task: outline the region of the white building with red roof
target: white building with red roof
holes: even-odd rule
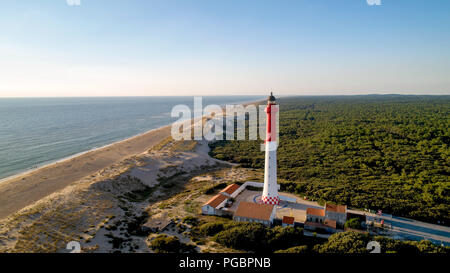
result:
[[[207,201],[202,207],[202,214],[209,215],[217,215],[219,210],[224,207],[229,197],[223,194],[219,193]]]
[[[324,230],[328,232],[336,232],[338,229],[342,229],[344,227],[347,217],[347,206],[343,205],[337,205],[325,203],[323,210],[322,208],[307,208],[306,213],[306,221],[304,225],[305,229],[310,230],[315,230],[320,229]]]
[[[235,213],[234,214],[233,219],[238,222],[252,222],[261,223],[265,225],[270,227],[273,222],[275,215],[275,206],[270,204],[260,204],[251,202],[247,202],[241,201]]]
[[[325,218],[329,220],[332,220],[336,222],[338,227],[343,228],[347,219],[347,206],[345,205],[338,205],[330,204],[326,203],[324,207],[325,213]]]

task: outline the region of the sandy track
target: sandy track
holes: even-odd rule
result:
[[[167,126],[127,139],[99,149],[59,162],[43,167],[34,171],[17,176],[0,183],[0,219],[1,219],[57,191],[61,190],[67,186],[79,180],[133,155],[143,153],[170,135],[170,126]]]

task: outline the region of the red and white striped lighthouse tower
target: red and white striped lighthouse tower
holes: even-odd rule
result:
[[[263,193],[261,199],[262,203],[269,204],[278,205],[280,200],[278,195],[277,174],[277,159],[276,155],[277,149],[277,143],[276,134],[277,130],[276,119],[276,114],[278,110],[278,106],[276,102],[275,98],[272,93],[268,98],[267,106],[265,110],[267,114],[267,119],[265,147],[265,163],[264,186]]]

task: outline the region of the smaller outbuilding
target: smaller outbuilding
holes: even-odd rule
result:
[[[282,223],[282,225],[283,227],[292,226],[293,228],[295,219],[294,217],[287,216],[283,216]]]
[[[347,219],[347,206],[343,205],[338,205],[326,203],[324,207],[325,211],[325,217],[327,220],[331,220],[336,221],[338,228],[343,228]]]
[[[224,207],[228,199],[228,197],[220,193],[213,197],[202,206],[202,214],[207,215],[221,215],[220,209]]]
[[[323,209],[315,208],[307,208],[306,213],[306,221],[303,227],[307,230],[311,230],[324,231],[329,233],[333,233],[337,231],[337,229],[342,229],[345,223],[347,216],[347,207],[342,205],[327,204],[325,204]]]
[[[306,220],[307,222],[322,223],[325,221],[325,211],[324,209],[314,208],[307,208],[306,213]]]

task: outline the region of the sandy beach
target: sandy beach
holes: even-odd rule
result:
[[[160,221],[179,221],[187,216],[198,216],[199,207],[210,197],[204,195],[204,191],[219,184],[243,181],[249,177],[247,171],[235,165],[212,158],[208,154],[209,150],[208,141],[174,141],[171,137],[167,137],[167,128],[163,128],[160,132],[143,135],[145,144],[141,147],[147,149],[147,143],[159,143],[142,153],[133,155],[77,180],[73,177],[68,181],[64,175],[64,170],[60,170],[64,188],[58,191],[53,184],[40,184],[34,188],[32,183],[28,188],[28,195],[35,198],[44,197],[29,205],[20,198],[20,202],[24,207],[0,220],[0,252],[67,252],[66,243],[73,241],[80,242],[83,252],[111,253],[116,251],[125,252],[152,252],[148,244],[157,234],[143,230],[143,226],[151,225]],[[166,232],[180,238],[182,242],[193,243],[183,228],[172,228]],[[214,244],[207,244],[196,248],[197,251],[232,251]],[[100,149],[95,158],[103,163],[105,157]],[[18,196],[18,192],[12,187],[18,184],[10,182],[10,192]],[[36,176],[44,170],[40,170],[28,175]],[[120,147],[115,153],[121,152]],[[36,196],[30,193],[36,191]],[[110,149],[116,148],[113,144]]]
[[[88,176],[111,165],[131,156],[141,154],[166,138],[170,135],[172,125],[166,125],[126,139],[112,143],[108,145],[68,157],[32,170],[25,171],[16,175],[0,179],[0,219],[1,219],[42,198],[52,193],[62,189],[74,182],[80,179]],[[240,103],[245,106],[259,103],[262,101],[248,101]],[[223,110],[225,113],[225,106]]]
[[[235,165],[212,158],[208,154],[209,150],[208,141],[176,141],[171,138],[171,125],[168,125],[55,163],[7,179],[0,183],[0,252],[67,252],[66,244],[71,241],[81,242],[83,252],[113,252],[118,250],[128,252],[151,252],[148,245],[154,234],[142,236],[141,228],[147,220],[151,222],[161,218],[177,221],[186,216],[196,216],[200,205],[206,201],[203,192],[206,188],[222,183],[228,183],[245,180],[250,176],[247,171]],[[207,251],[217,251],[222,248],[215,245],[207,245]],[[180,229],[175,233],[184,241],[189,240]],[[205,115],[202,120],[208,119]]]
[[[63,189],[67,186],[81,179],[133,155],[139,154],[144,152],[170,135],[170,125],[157,129],[148,131],[148,132],[127,139],[65,160],[54,163],[24,174],[15,176],[0,183],[0,219],[5,217],[53,193]]]

